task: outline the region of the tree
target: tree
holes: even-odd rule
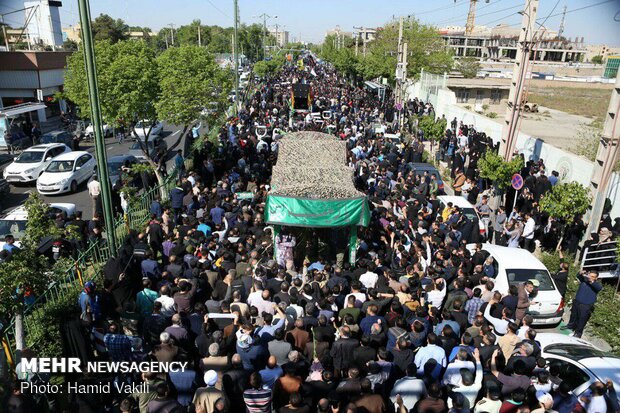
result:
[[[460,73],[466,78],[476,78],[477,74],[480,69],[480,64],[477,58],[473,57],[465,57],[458,60],[458,64],[457,68]]]
[[[62,46],[65,51],[77,51],[78,49],[78,43],[73,40],[69,39],[68,39],[63,42],[63,46]]]
[[[452,53],[446,49],[445,44],[433,26],[421,24],[417,19],[405,19],[403,27],[403,42],[408,42],[408,60],[407,73],[409,77],[415,77],[423,70],[433,73],[443,73],[451,70],[453,64]],[[367,56],[361,60],[361,67],[365,78],[370,79],[378,77],[386,77],[394,81],[397,60],[399,21],[392,21],[384,26],[382,30],[378,31],[376,39],[367,45]]]
[[[17,350],[22,349],[24,344],[23,329],[23,319],[24,311],[32,300],[39,296],[58,278],[56,273],[50,270],[50,263],[45,256],[37,252],[41,240],[45,237],[62,237],[65,231],[57,227],[48,215],[48,207],[36,192],[32,192],[24,204],[28,215],[28,219],[24,236],[20,241],[20,251],[16,252],[0,266],[0,314],[15,315],[16,340]]]
[[[566,228],[572,224],[581,216],[586,213],[591,201],[591,197],[587,188],[577,182],[571,182],[569,183],[563,183],[555,185],[550,192],[541,197],[540,204],[540,208],[542,212],[546,212],[551,217],[559,221],[563,224],[560,238],[557,245],[556,249],[559,250],[565,236]]]
[[[483,156],[479,159],[478,164],[481,177],[490,180],[495,188],[497,193],[501,193],[511,185],[511,179],[514,174],[519,172],[522,166],[522,161],[520,157],[515,157],[511,160],[507,162],[499,155],[495,152],[491,150],[487,150]]]
[[[599,55],[592,57],[591,62],[594,64],[602,64],[603,62],[603,57],[602,55]]]
[[[169,148],[170,152],[177,146],[193,124],[201,117],[202,110],[215,102],[219,112],[223,111],[228,93],[232,85],[232,75],[230,71],[221,69],[217,64],[212,54],[205,49],[197,46],[180,46],[182,47],[169,48],[157,57],[157,65],[159,73],[159,86],[160,92],[155,102],[155,106],[159,119],[175,125],[182,125],[183,128],[176,143]]]
[[[261,25],[255,24],[250,25],[241,25],[238,35],[240,48],[240,53],[244,54],[246,58],[253,62],[258,61],[262,56],[262,41],[263,29]]]
[[[100,14],[92,23],[92,27],[93,37],[95,41],[106,40],[110,41],[112,43],[127,39],[128,27],[122,19],[117,19],[115,20],[107,14]]]

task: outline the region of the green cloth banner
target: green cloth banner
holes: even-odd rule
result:
[[[289,226],[314,227],[337,227],[355,225],[368,226],[370,219],[370,214],[366,198],[357,198],[338,200],[325,200],[289,197],[273,195],[268,195],[265,210],[265,223]]]

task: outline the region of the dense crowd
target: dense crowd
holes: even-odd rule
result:
[[[589,396],[578,399],[563,380],[561,368],[544,360],[527,308],[536,291],[531,281],[513,286],[505,296],[494,290],[494,266],[478,244],[472,251],[465,244],[481,242],[479,224],[451,203],[440,209],[441,188],[435,176],[416,172],[415,164],[424,160],[424,142],[409,114],[435,115],[431,105],[417,100],[409,101],[403,113],[408,119],[402,131],[390,95],[382,99],[341,79],[328,65],[316,64],[309,58],[310,72],[291,67],[264,81],[236,117],[220,130],[218,144],[207,142],[187,170],[180,164],[178,184],[170,191],[168,203],[153,201],[150,220],[143,230],[132,234],[116,259],[105,265],[103,285],[88,282],[79,298],[82,327],[89,335],[85,357],[119,361],[155,360],[189,362],[185,371],[117,376],[112,380],[145,384],[148,391],[131,394],[92,395],[96,402],[85,403],[83,394],[68,411],[103,411],[153,413],[182,412],[410,412],[595,412],[618,411],[615,389],[606,383],[593,383]],[[372,213],[371,225],[360,229],[357,262],[346,262],[343,245],[330,247],[329,235],[285,229],[276,237],[263,220],[272,167],[277,160],[278,139],[285,131],[316,130],[331,132],[347,142],[347,159],[357,188],[367,194]],[[558,180],[547,176],[543,163],[523,162],[525,185],[512,211],[492,210],[476,165],[482,153],[494,149],[489,137],[453,120],[440,144],[439,156],[450,164],[456,194],[468,198],[486,223],[490,239],[499,244],[530,249],[554,229],[554,223],[540,214],[536,202]],[[311,83],[314,101],[310,112],[331,114],[321,119],[290,112],[290,83]],[[593,273],[584,279],[582,295],[595,299],[598,283]],[[34,402],[16,386],[11,400],[30,412]],[[398,132],[413,132],[411,140],[403,143],[384,136]]]

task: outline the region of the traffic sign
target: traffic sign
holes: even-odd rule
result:
[[[519,174],[517,173],[512,176],[511,183],[512,187],[516,190],[520,190],[523,186],[524,182],[522,176]]]

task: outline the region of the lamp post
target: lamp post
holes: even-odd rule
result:
[[[279,17],[277,15],[271,16],[265,13],[261,13],[263,14],[256,16],[252,16],[255,18],[262,18],[263,20],[263,36],[262,40],[263,46],[263,60],[267,59],[266,58],[266,51],[267,47],[266,43],[267,27],[267,19],[271,18],[276,19]]]

